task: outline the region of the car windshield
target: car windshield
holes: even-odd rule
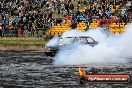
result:
[[[68,37],[64,38],[61,38],[58,42],[58,44],[69,44],[73,42],[74,38],[72,37]]]

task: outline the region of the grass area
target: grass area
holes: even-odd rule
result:
[[[49,40],[39,39],[0,39],[0,44],[3,45],[45,45],[48,41]]]

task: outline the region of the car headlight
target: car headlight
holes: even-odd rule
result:
[[[45,45],[44,50],[48,51],[52,49],[50,48],[46,46]]]
[[[47,50],[51,50],[51,48],[47,48]]]

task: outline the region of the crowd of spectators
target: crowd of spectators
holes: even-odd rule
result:
[[[8,34],[9,30],[9,29],[14,31],[11,32],[14,32],[17,37],[18,35],[23,36],[26,32],[28,35],[29,36],[34,35],[34,32],[38,33],[39,31],[43,32],[47,30],[48,30],[49,27],[52,27],[58,24],[63,24],[65,23],[67,19],[72,21],[72,25],[70,26],[75,26],[78,22],[83,21],[87,22],[85,23],[91,22],[95,19],[100,18],[109,18],[116,17],[120,18],[120,22],[127,22],[128,16],[127,9],[123,14],[121,13],[117,13],[119,14],[112,13],[112,8],[116,8],[114,6],[118,5],[116,4],[123,6],[126,4],[127,0],[26,0],[4,0],[0,2],[0,34],[2,37],[2,34]],[[84,7],[85,9],[86,10],[82,12],[81,13],[80,8]]]

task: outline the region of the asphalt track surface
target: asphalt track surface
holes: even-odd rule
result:
[[[76,79],[75,70],[79,67],[77,66],[57,66],[53,65],[53,59],[45,56],[44,53],[40,52],[0,52],[0,88],[79,88],[81,87],[77,84]],[[107,64],[94,64],[84,65],[84,69],[88,69],[88,67],[92,67],[96,69],[95,72],[106,73],[126,73],[131,75],[132,73],[132,63],[131,62],[127,63],[123,63]],[[88,84],[84,87],[81,88],[132,88],[132,83],[126,84],[103,84],[97,83],[95,84]]]

